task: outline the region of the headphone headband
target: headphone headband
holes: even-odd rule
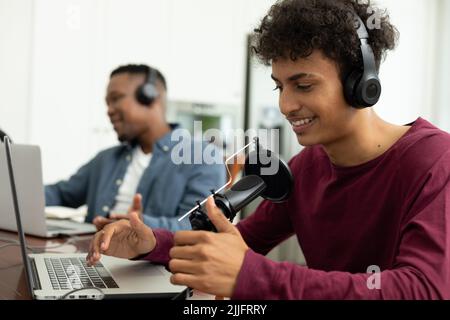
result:
[[[355,26],[358,36],[359,39],[369,39],[369,36],[366,28],[365,25],[360,17],[355,13],[354,17],[355,19]]]
[[[157,75],[156,69],[149,67],[149,69],[147,77],[147,83],[152,83],[150,84],[156,85]]]

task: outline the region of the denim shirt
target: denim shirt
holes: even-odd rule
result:
[[[150,164],[145,170],[141,178],[136,193],[142,194],[142,202],[144,223],[153,228],[162,228],[174,231],[186,229],[191,229],[188,216],[179,223],[178,219],[192,208],[198,200],[202,200],[211,194],[211,190],[216,190],[225,184],[226,170],[224,164],[174,164],[171,160],[171,151],[178,142],[171,140],[171,132],[155,143]],[[133,148],[128,143],[102,151],[89,162],[83,166],[72,176],[66,181],[62,181],[45,187],[46,206],[64,206],[76,208],[85,204],[89,207],[86,222],[91,222],[96,215],[106,216],[115,205],[115,199],[132,157]],[[206,145],[200,142],[203,147]]]

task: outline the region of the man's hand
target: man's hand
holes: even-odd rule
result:
[[[131,212],[137,212],[140,219],[143,221],[142,208],[142,197],[140,194],[136,194],[133,199],[133,203],[129,210],[127,214],[121,214],[113,213],[108,216],[110,217],[96,216],[93,220],[93,224],[96,226],[97,230],[102,230],[106,225],[117,221],[123,219],[129,219],[129,216]]]
[[[142,254],[151,252],[154,248],[156,244],[156,240],[151,228],[145,225],[139,217],[139,211],[141,207],[140,196],[136,195],[133,202],[133,207],[129,209],[128,219],[123,219],[107,225],[100,231],[96,233],[90,245],[90,249],[86,259],[89,265],[93,265],[100,260],[102,254],[122,258],[130,259]]]
[[[230,297],[233,293],[237,278],[243,262],[248,247],[242,238],[238,230],[227,219],[215,204],[211,196],[207,202],[206,206],[209,218],[216,228],[218,233],[202,231],[180,231],[175,234],[174,239],[175,245],[170,251],[170,258],[169,267],[172,272],[171,281],[173,284],[184,285],[207,293],[221,296]]]
[[[93,223],[98,231],[103,229],[105,226],[109,224],[118,221],[116,220],[101,216],[96,216],[93,220],[92,224]]]

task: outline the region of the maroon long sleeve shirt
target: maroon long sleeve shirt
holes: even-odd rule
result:
[[[438,129],[420,117],[404,136],[382,155],[364,164],[353,167],[338,167],[332,164],[321,146],[307,147],[289,162],[294,178],[294,191],[287,202],[277,205],[265,200],[252,215],[239,223],[237,227],[249,247],[239,274],[232,298],[237,299],[450,299],[450,135]],[[293,234],[297,236],[307,263],[307,267],[288,262],[275,262],[264,257],[272,248]],[[173,244],[173,236],[169,231],[155,230],[158,245],[146,259],[156,263],[169,263],[168,252]],[[381,273],[371,273],[379,269]]]

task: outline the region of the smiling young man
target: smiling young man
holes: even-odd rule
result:
[[[78,170],[69,180],[46,186],[46,205],[50,206],[54,205],[76,207],[87,204],[88,208],[87,222],[93,222],[99,230],[105,225],[121,218],[127,218],[127,213],[137,192],[142,196],[142,217],[145,224],[154,228],[163,228],[171,230],[190,229],[189,223],[185,221],[177,221],[179,217],[191,209],[197,200],[209,195],[211,189],[216,189],[225,183],[225,170],[223,165],[189,164],[175,165],[171,160],[171,151],[177,143],[171,139],[172,131],[179,126],[169,124],[165,118],[167,86],[164,76],[157,70],[145,65],[126,65],[117,68],[111,73],[106,95],[107,113],[121,144],[101,152],[88,163]],[[155,75],[151,84],[156,90],[156,97],[151,101],[138,101],[138,88],[149,80],[151,74]],[[201,142],[189,141],[193,144]]]
[[[294,189],[287,202],[278,205],[264,200],[253,215],[241,221],[236,227],[226,220],[210,198],[207,204],[208,215],[219,232],[181,231],[174,234],[161,230],[152,230],[140,223],[133,211],[131,220],[109,225],[102,234],[97,234],[87,259],[91,263],[98,261],[102,253],[127,258],[138,256],[153,262],[167,264],[173,273],[172,282],[233,299],[450,299],[450,136],[421,118],[405,126],[393,125],[379,118],[372,108],[362,108],[367,101],[351,98],[356,91],[349,91],[348,84],[354,72],[362,69],[364,44],[355,27],[358,15],[363,22],[369,19],[370,5],[354,0],[284,0],[273,5],[257,31],[255,46],[259,59],[272,65],[272,76],[279,91],[279,103],[281,111],[291,123],[300,144],[306,147],[288,163],[294,175]],[[395,46],[397,31],[390,23],[387,15],[380,15],[380,29],[368,30],[369,44],[373,50],[374,65],[378,68],[385,52]],[[264,257],[272,248],[295,233],[302,248],[308,267],[286,262],[275,262]],[[379,93],[369,82],[366,98],[376,97]]]
[[[409,130],[410,126],[398,126],[390,124],[380,119],[372,109],[359,110],[349,107],[342,94],[343,90],[339,73],[337,72],[335,63],[324,55],[321,51],[316,50],[308,56],[295,61],[278,57],[272,64],[272,76],[280,93],[279,103],[281,111],[291,123],[300,144],[304,146],[320,145],[335,166],[350,167],[364,163],[382,154]]]

